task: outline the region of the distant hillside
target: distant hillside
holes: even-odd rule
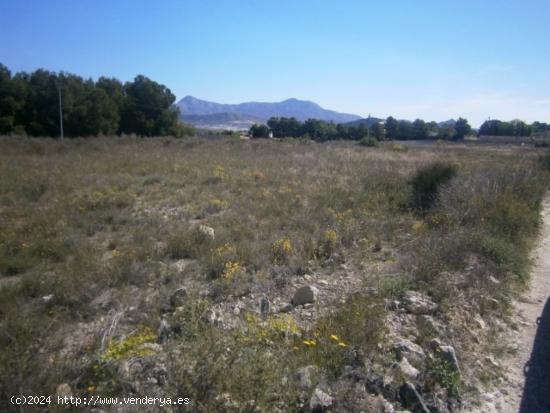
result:
[[[357,115],[341,113],[330,110],[324,109],[314,102],[300,100],[291,98],[280,102],[271,103],[265,102],[249,102],[237,104],[223,104],[201,100],[191,96],[186,96],[177,103],[182,115],[182,120],[200,127],[217,127],[225,125],[231,126],[231,122],[240,122],[243,126],[246,124],[250,125],[256,122],[265,122],[271,117],[294,117],[300,121],[304,121],[310,118],[343,123],[361,119]]]
[[[375,124],[379,122],[383,122],[386,120],[385,119],[373,117],[368,117],[370,118],[365,118],[352,121],[347,123],[348,126],[355,126],[364,125],[370,127]]]
[[[181,117],[184,122],[191,124],[199,128],[208,129],[246,130],[256,123],[262,123],[264,120],[248,115],[243,115],[236,113],[226,113],[200,114],[187,115],[183,114]]]

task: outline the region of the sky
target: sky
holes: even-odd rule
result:
[[[13,72],[43,68],[54,71],[65,71],[96,79],[103,75],[128,81],[140,73],[169,87],[178,100],[187,95],[222,103],[239,103],[245,101],[280,101],[291,97],[313,101],[326,108],[366,116],[435,120],[465,117],[476,127],[488,118],[505,120],[550,121],[550,0],[334,0],[164,0],[160,1],[128,0],[0,0],[0,61]]]

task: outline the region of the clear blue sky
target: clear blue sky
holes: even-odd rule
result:
[[[14,71],[38,69],[62,70],[94,78],[104,74],[128,81],[138,74],[143,74],[168,86],[179,99],[188,94],[204,99],[227,103],[247,101],[277,101],[292,97],[311,100],[331,109],[366,115],[441,120],[465,115],[476,126],[488,117],[494,118],[550,121],[550,1],[546,0],[407,0],[367,1],[279,0],[275,1],[173,0],[81,0],[53,1],[0,0],[0,61]]]

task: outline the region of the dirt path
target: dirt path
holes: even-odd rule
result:
[[[542,214],[543,224],[538,245],[532,254],[535,261],[530,288],[515,304],[516,317],[518,329],[513,332],[511,345],[517,349],[516,353],[508,359],[502,360],[501,364],[506,367],[506,381],[500,389],[493,393],[487,395],[488,402],[483,412],[516,413],[541,413],[550,412],[550,196],[544,201]]]

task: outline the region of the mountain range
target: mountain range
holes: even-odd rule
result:
[[[340,123],[345,123],[361,119],[361,117],[353,114],[347,114],[325,109],[313,102],[300,100],[292,98],[279,102],[248,102],[237,104],[222,104],[203,100],[190,96],[186,96],[177,103],[181,113],[182,120],[195,126],[210,129],[232,129],[237,130],[248,129],[253,123],[265,123],[270,117],[293,117],[300,121],[304,121],[311,118]]]

